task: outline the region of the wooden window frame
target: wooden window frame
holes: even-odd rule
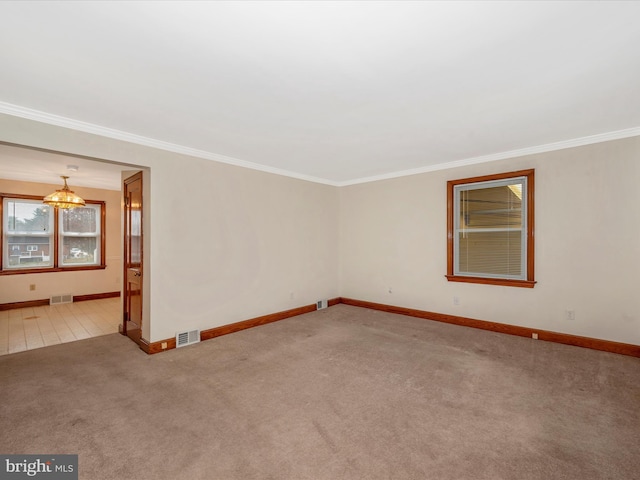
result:
[[[447,181],[447,272],[446,277],[448,281],[528,288],[533,288],[536,283],[534,273],[534,255],[535,251],[534,242],[534,200],[535,194],[534,169],[518,171]],[[526,256],[526,279],[492,278],[454,274],[454,239],[455,231],[454,214],[455,210],[454,199],[454,190],[456,186],[460,185],[509,179],[517,177],[527,177],[526,207],[527,211],[526,233],[527,237]]]
[[[0,193],[0,245],[2,249],[2,253],[0,256],[0,276],[5,275],[15,275],[39,273],[65,272],[72,271],[97,270],[106,269],[106,263],[105,255],[106,247],[106,202],[93,200],[85,200],[86,204],[100,205],[100,264],[96,265],[68,266],[60,266],[58,249],[60,238],[59,215],[58,209],[54,207],[53,232],[53,245],[52,245],[54,261],[52,267],[34,268],[20,268],[4,269],[4,199],[7,198],[29,200],[42,200],[41,196],[17,194]]]

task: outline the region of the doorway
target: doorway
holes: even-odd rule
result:
[[[22,341],[13,345],[0,343],[0,355],[117,332],[124,333],[123,308],[126,280],[123,274],[124,259],[123,202],[124,180],[139,172],[144,181],[146,196],[149,192],[150,180],[149,168],[144,166],[0,141],[0,161],[3,165],[2,191],[27,195],[40,195],[38,184],[56,183],[59,178],[58,173],[65,173],[73,166],[72,187],[94,189],[83,197],[106,202],[105,268],[96,269],[89,280],[85,271],[72,272],[36,273],[3,277],[12,289],[0,285],[2,302],[17,305],[23,303],[29,307],[0,311],[0,322],[10,315],[21,321],[20,326],[9,339],[21,337]],[[149,334],[150,324],[148,317],[150,295],[145,288],[137,288],[134,282],[129,289],[134,295],[137,290],[143,297],[134,298],[131,305],[144,313],[144,321],[136,323],[145,328],[140,333],[143,339]],[[61,293],[60,286],[67,283],[80,286],[77,291],[63,291],[77,297],[71,305],[49,306],[49,297]],[[142,196],[140,196],[139,209],[131,218],[139,221],[138,245],[140,253],[138,260],[142,266]],[[149,249],[145,248],[147,273],[149,265]],[[143,285],[141,268],[138,285]],[[60,281],[48,281],[60,275]],[[104,318],[96,322],[96,314]],[[145,198],[147,205],[147,220],[149,200]],[[151,230],[145,225],[147,233]]]
[[[123,180],[124,206],[124,232],[123,264],[124,268],[123,277],[124,284],[123,293],[123,316],[122,333],[140,345],[142,344],[143,295],[143,228],[143,179],[141,171]]]

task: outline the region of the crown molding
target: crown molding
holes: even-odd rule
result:
[[[337,183],[329,180],[247,161],[163,141],[81,121],[28,108],[0,101],[0,112],[5,114],[66,128],[149,147],[209,160],[246,168],[331,186],[337,186]]]
[[[626,138],[640,136],[640,127],[634,127],[632,128],[610,132],[588,136],[531,147],[453,161],[422,167],[373,176],[365,177],[348,181],[339,182],[335,185],[340,187],[403,177],[436,171],[494,161],[559,150]]]
[[[588,145],[631,137],[640,136],[640,127],[636,127],[567,140],[531,147],[447,162],[422,167],[344,181],[335,181],[268,166],[163,141],[64,117],[0,101],[0,113],[6,114],[114,139],[190,156],[293,178],[331,186],[340,187],[391,179],[500,160]]]

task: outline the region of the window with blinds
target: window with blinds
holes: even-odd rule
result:
[[[532,236],[533,214],[533,196],[530,190],[533,180],[533,170],[522,172],[518,175],[504,174],[449,182],[449,230],[448,234],[449,255],[448,276],[449,280],[467,281],[478,279],[478,283],[494,283],[516,285],[520,282],[532,283],[523,286],[533,286],[533,240]],[[507,281],[515,283],[503,283]]]

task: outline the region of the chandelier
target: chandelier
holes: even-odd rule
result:
[[[43,203],[57,208],[66,209],[70,209],[83,206],[85,205],[85,201],[68,188],[67,182],[68,176],[60,176],[64,181],[63,189],[57,190],[43,199]]]

